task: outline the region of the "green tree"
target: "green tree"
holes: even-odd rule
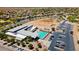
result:
[[[42,48],[42,46],[39,42],[38,47],[41,48]]]
[[[78,17],[75,16],[69,16],[67,19],[71,22],[77,22],[76,18]]]
[[[34,49],[33,45],[31,44],[28,45],[29,49]]]

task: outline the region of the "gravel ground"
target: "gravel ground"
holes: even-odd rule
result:
[[[9,49],[5,48],[0,46],[0,51],[11,51]]]

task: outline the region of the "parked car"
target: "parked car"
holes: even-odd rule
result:
[[[18,48],[17,51],[24,51],[24,49],[20,48]]]
[[[12,46],[13,48],[17,48],[17,46],[13,45]]]
[[[65,43],[62,41],[56,41],[56,44],[54,48],[60,50],[64,50],[65,46]]]
[[[49,40],[50,42],[54,37],[54,35],[52,35]]]
[[[64,45],[66,44],[62,41],[58,40],[57,39],[56,44]]]
[[[65,35],[61,34],[59,36],[60,39],[65,37]]]

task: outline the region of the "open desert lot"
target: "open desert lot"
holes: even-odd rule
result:
[[[0,46],[0,51],[11,51],[9,49],[5,48]]]
[[[55,26],[58,24],[57,20],[50,18],[43,18],[45,19],[40,19],[29,22],[26,24],[30,24],[39,28],[40,29],[48,29],[53,27],[57,27]]]

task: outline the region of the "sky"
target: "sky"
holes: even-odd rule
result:
[[[0,7],[78,7],[79,5],[79,1],[78,3],[79,0],[0,0]]]

